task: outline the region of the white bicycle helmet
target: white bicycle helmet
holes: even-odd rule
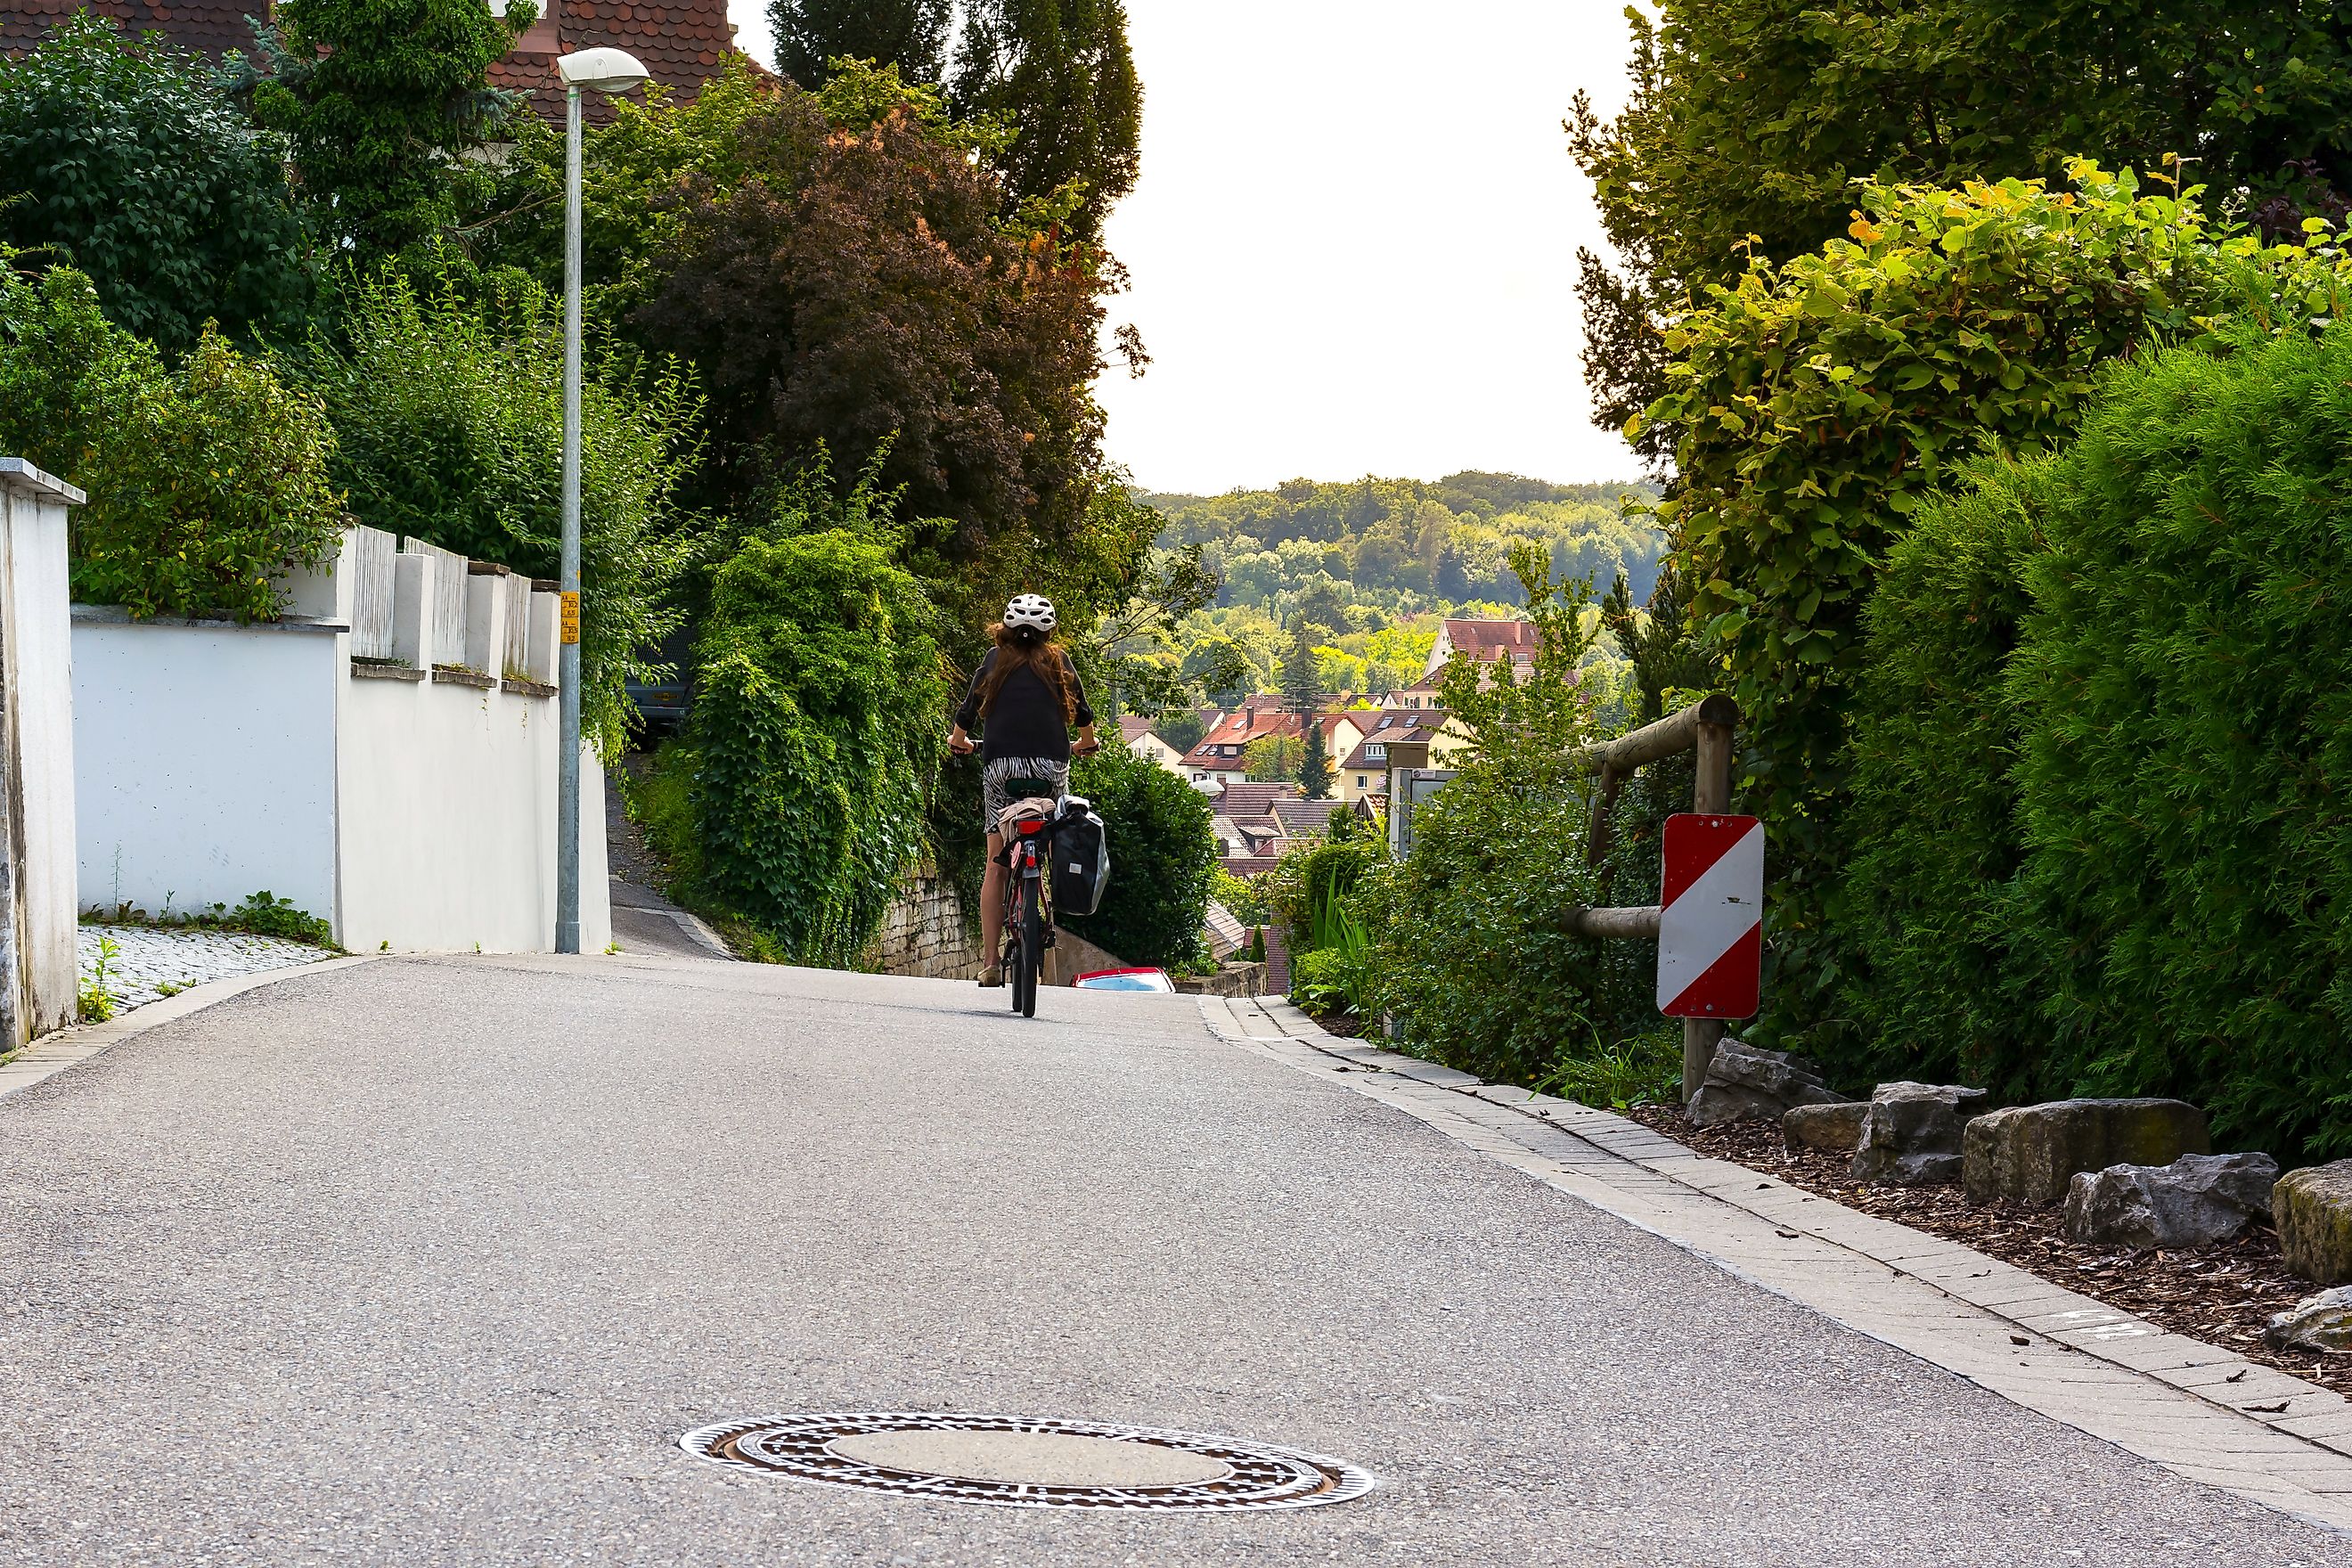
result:
[[[1003,623],[1008,629],[1033,628],[1048,634],[1054,630],[1057,623],[1055,608],[1047,599],[1038,595],[1024,594],[1012,598],[1003,616]]]

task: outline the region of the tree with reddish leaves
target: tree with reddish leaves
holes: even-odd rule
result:
[[[660,277],[630,321],[635,334],[694,362],[710,403],[715,500],[747,510],[764,486],[821,447],[853,464],[887,447],[879,482],[903,489],[898,515],[951,521],[912,545],[976,595],[994,593],[998,578],[1080,544],[1099,479],[1102,417],[1087,389],[1103,364],[1097,339],[1108,282],[1090,253],[1049,232],[1008,229],[999,182],[915,105],[889,108],[866,125],[828,121],[819,100],[787,87],[740,131],[741,176],[722,187],[691,174],[675,190],[679,219],[656,268]]]

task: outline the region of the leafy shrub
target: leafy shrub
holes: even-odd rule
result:
[[[2055,458],[1987,471],[1973,497],[1933,511],[1901,578],[1925,625],[1901,623],[1894,606],[1873,623],[1873,702],[1857,740],[1890,842],[1872,857],[1874,984],[1863,991],[1881,1061],[1903,1056],[1942,1003],[1959,1016],[1962,1062],[2005,1095],[2172,1094],[2207,1106],[2219,1139],[2294,1158],[2352,1153],[2352,992],[2338,960],[2352,931],[2352,848],[2337,803],[2352,784],[2352,644],[2332,585],[2351,574],[2352,330],[2266,333],[2259,324],[2232,330],[2218,353],[2177,349],[2108,374],[2076,440]],[[1907,775],[1889,760],[1906,747],[1941,748],[1913,762],[1958,775],[1924,792],[1917,820],[1894,815]],[[1906,711],[1906,691],[1933,699]]]
[[[183,365],[164,376],[141,374],[131,358],[92,389],[103,434],[76,478],[93,498],[74,520],[72,572],[74,594],[87,603],[125,605],[134,616],[226,614],[243,621],[273,619],[283,606],[278,578],[288,568],[317,565],[334,552],[344,520],[339,498],[328,480],[334,437],[316,399],[286,385],[266,363],[242,356],[208,328]]]
[[[360,521],[548,579],[560,571],[562,362],[561,304],[541,288],[511,275],[480,300],[467,301],[447,288],[424,294],[404,276],[386,271],[352,286],[338,341],[316,338],[299,362],[301,374],[324,399],[340,437],[332,468]],[[698,402],[689,380],[673,367],[608,350],[590,356],[582,391],[583,723],[608,759],[620,753],[631,713],[626,681],[660,675],[646,653],[678,623],[664,599],[688,562],[677,492],[695,457]]]
[[[1062,917],[1067,927],[1134,964],[1191,969],[1204,962],[1203,921],[1217,858],[1213,806],[1181,776],[1115,742],[1073,764],[1070,790],[1087,798],[1105,823],[1112,870],[1101,906],[1094,915]]]
[[[2047,443],[2068,431],[2088,390],[2087,370],[2155,331],[2187,328],[2200,302],[2179,286],[2201,234],[2193,208],[2082,163],[2074,194],[2015,180],[1944,188],[1864,186],[1851,235],[1775,268],[1760,262],[1668,334],[1670,393],[1643,419],[1673,427],[1684,493],[1660,507],[1695,577],[1694,614],[1723,645],[1754,754],[1750,797],[1769,816],[1783,858],[1814,856],[1841,774],[1844,689],[1859,661],[1860,619],[1887,547],[1922,500],[1952,484],[1961,462],[1983,452]]]
[[[1265,917],[1262,895],[1255,879],[1234,876],[1219,866],[1213,868],[1211,874],[1211,898],[1237,920],[1253,926],[1262,923]]]
[[[203,58],[166,48],[155,35],[134,44],[110,20],[85,11],[69,17],[36,48],[16,60],[0,57],[0,238],[44,249],[89,277],[110,319],[174,353],[192,347],[207,320],[232,334],[297,324],[310,299],[308,241],[287,191],[283,139],[256,129],[221,90]]]
[[[2049,458],[1987,460],[1970,489],[1924,507],[1914,531],[1891,550],[1884,581],[1865,615],[1866,661],[1855,689],[1852,808],[1845,820],[1855,849],[1832,910],[1849,964],[1824,976],[1843,1003],[1832,1018],[1814,1019],[1806,1044],[1835,1075],[1857,1083],[1880,1077],[1983,1083],[2033,1008],[2012,958],[2012,879],[2021,859],[2013,819],[2019,716],[2003,690],[2003,674],[2029,604],[2021,563],[2042,545],[2036,510],[2058,477]]]
[[[1254,879],[1263,920],[1278,925],[1296,953],[1315,947],[1324,905],[1330,898],[1349,896],[1369,870],[1386,860],[1386,846],[1377,826],[1348,814],[1334,814],[1321,829],[1297,835],[1274,868]]]
[[[287,570],[324,562],[338,543],[343,513],[327,472],[334,438],[317,400],[286,385],[268,363],[242,354],[208,329],[184,361],[170,367],[153,349],[105,321],[89,280],[70,268],[56,268],[37,280],[11,268],[11,254],[0,249],[0,448],[13,449],[87,489],[91,500],[75,515],[70,536],[72,592],[83,603],[123,605],[139,617],[225,616],[246,621],[273,619],[283,607],[278,580]]]
[[[716,575],[709,617],[697,648],[700,689],[687,734],[695,761],[690,799],[700,889],[768,934],[792,962],[847,968],[868,944],[904,875],[924,854],[926,802],[942,762],[946,686],[932,629],[937,615],[918,581],[892,563],[883,544],[837,530],[803,535],[748,537]]]
[[[1381,959],[1369,930],[1350,906],[1348,896],[1335,887],[1340,869],[1334,866],[1320,894],[1312,902],[1308,946],[1293,956],[1291,994],[1304,1008],[1318,1014],[1346,1010],[1369,1017],[1379,1010]]]
[[[266,889],[251,894],[232,909],[215,905],[211,914],[196,916],[190,923],[331,947],[335,944],[330,921],[301,910],[289,900],[278,899]]]
[[[1889,549],[1924,502],[1956,487],[1979,457],[2038,450],[2068,436],[2092,391],[2095,368],[2155,339],[2200,334],[2217,314],[2250,307],[2292,313],[2308,290],[2330,291],[2343,263],[2241,237],[2217,241],[2191,201],[2142,192],[2136,178],[2076,162],[2071,193],[2014,180],[1948,189],[1864,184],[1850,235],[1777,267],[1759,261],[1730,288],[1718,287],[1667,335],[1669,390],[1643,419],[1672,429],[1683,493],[1660,508],[1696,584],[1692,608],[1723,654],[1748,721],[1747,795],[1772,831],[1776,868],[1768,932],[1780,960],[1768,1033],[1811,1025],[1833,1004],[1840,960],[1834,943],[1852,684],[1864,660],[1862,617]]]
[[[271,71],[251,85],[255,118],[289,140],[312,219],[338,252],[353,251],[364,261],[415,245],[453,224],[461,210],[486,198],[496,180],[492,163],[470,154],[496,135],[522,96],[491,87],[489,68],[510,50],[540,13],[531,0],[515,0],[498,15],[477,0],[278,0],[260,41]]]
[[[1590,584],[1555,582],[1543,557],[1525,548],[1514,555],[1537,628],[1538,647],[1528,681],[1481,687],[1475,668],[1463,656],[1451,661],[1442,682],[1447,706],[1475,735],[1454,778],[1415,810],[1412,854],[1368,874],[1348,901],[1361,910],[1378,942],[1376,1006],[1402,1016],[1412,1049],[1492,1080],[1530,1084],[1555,1071],[1564,1054],[1622,1033],[1621,1019],[1645,1027],[1654,1016],[1633,943],[1606,943],[1570,933],[1563,916],[1570,909],[1599,903],[1601,875],[1576,849],[1587,841],[1593,780],[1570,759],[1571,747],[1594,738],[1589,695],[1575,675],[1593,634],[1585,628]]]

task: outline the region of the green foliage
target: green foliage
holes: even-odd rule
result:
[[[1181,752],[1190,752],[1206,732],[1207,722],[1199,710],[1188,707],[1164,710],[1153,723],[1153,731],[1165,743]]]
[[[1261,925],[1266,916],[1263,899],[1255,879],[1238,878],[1217,865],[1211,872],[1211,899],[1244,924],[1254,926]]]
[[[267,889],[249,895],[235,907],[215,904],[209,913],[194,916],[187,923],[202,927],[236,931],[331,948],[335,944],[331,922],[299,909],[289,900],[278,899]]]
[[[1244,748],[1242,759],[1245,778],[1252,782],[1291,782],[1297,779],[1302,768],[1303,748],[1298,737],[1283,734],[1267,734],[1250,742]]]
[[[97,951],[89,969],[81,977],[78,992],[77,1016],[80,1023],[103,1023],[113,1017],[118,1001],[112,993],[113,965],[120,955],[120,947],[110,934],[100,934]]]
[[[92,910],[85,919],[115,925],[133,925],[163,929],[193,929],[236,931],[298,942],[331,949],[336,948],[331,923],[264,889],[248,895],[234,907],[218,901],[201,910],[174,912],[169,903],[154,916],[126,902],[102,911]]]
[[[1917,597],[1948,624],[1965,616],[1984,578],[2023,582],[2027,596],[1990,599],[1990,622],[1946,662],[1974,673],[2000,659],[2006,618],[2015,626],[1998,704],[1974,721],[1947,698],[1917,721],[1977,744],[1956,758],[1965,773],[1928,804],[1978,831],[1955,852],[1889,853],[1879,879],[1898,910],[1943,896],[1958,879],[2014,869],[1997,892],[1959,905],[1960,938],[2006,973],[2006,989],[1971,1012],[1968,1064],[2007,1094],[2173,1094],[2208,1106],[2220,1139],[2294,1159],[2352,1152],[2352,999],[2340,977],[2352,869],[2336,802],[2352,782],[2343,693],[2352,687],[2352,650],[2334,585],[2352,568],[2346,452],[2352,451],[2352,332],[2332,323],[2322,331],[2238,330],[2221,353],[2177,349],[2109,375],[2077,441],[2057,458],[1989,475],[1977,496],[1935,513],[1937,534],[1972,549],[1976,562],[1922,583]],[[1879,945],[1875,1012],[1891,1022],[1914,1016],[1939,973],[1932,953]],[[1907,641],[1874,624],[1891,697],[1920,665]],[[1874,752],[1905,737],[1874,717],[1864,731]]]
[[[941,79],[950,9],[950,0],[770,0],[768,10],[775,49],[775,69],[806,88],[819,88],[833,75],[833,63],[839,60],[871,61],[896,67],[911,81],[929,83]]]
[[[1595,737],[1589,697],[1576,676],[1592,637],[1589,582],[1555,582],[1538,551],[1525,547],[1516,556],[1538,638],[1529,680],[1480,685],[1475,667],[1457,655],[1442,678],[1445,700],[1476,736],[1451,781],[1414,812],[1412,853],[1367,879],[1350,902],[1361,908],[1380,946],[1377,1007],[1403,1016],[1413,1050],[1492,1080],[1532,1084],[1554,1069],[1565,1042],[1616,1034],[1652,1016],[1642,963],[1624,949],[1569,933],[1565,911],[1602,902],[1601,873],[1572,849],[1587,839],[1591,779],[1570,760],[1570,749]]]
[[[1142,92],[1129,45],[1122,0],[976,0],[968,7],[957,56],[953,97],[958,115],[1004,120],[1018,132],[997,159],[1013,196],[1034,211],[1064,218],[1076,238],[1097,240],[1109,210],[1135,185],[1139,169]]]
[[[360,521],[546,579],[558,575],[561,531],[562,370],[561,304],[535,284],[513,275],[472,302],[447,289],[425,295],[404,275],[386,270],[349,288],[340,340],[314,339],[300,366],[323,398],[341,437],[333,470]],[[689,378],[677,367],[604,346],[590,357],[582,396],[583,665],[583,723],[607,758],[620,754],[631,713],[625,683],[657,674],[646,654],[678,620],[666,602],[690,550],[676,493],[694,457],[698,401]]]
[[[115,373],[90,387],[88,414],[103,431],[75,475],[93,500],[78,514],[72,532],[72,590],[83,603],[124,605],[135,616],[226,615],[242,621],[274,619],[282,605],[278,578],[289,569],[319,565],[331,555],[340,538],[342,512],[329,477],[335,438],[316,399],[286,385],[266,363],[240,354],[208,330],[182,365],[164,374],[143,374],[151,363],[126,356]]]
[[[1321,831],[1307,831],[1295,837],[1275,868],[1255,878],[1263,919],[1279,925],[1295,952],[1312,950],[1320,933],[1328,934],[1326,906],[1332,898],[1349,899],[1370,873],[1386,860],[1386,845],[1375,826],[1349,814],[1335,814]]]
[[[1951,486],[1970,458],[2048,444],[2070,429],[2091,386],[2092,367],[2154,334],[2188,331],[2219,301],[2196,209],[2167,195],[2142,195],[2135,180],[2078,164],[2079,195],[2012,181],[1951,191],[1865,186],[1851,236],[1776,268],[1759,263],[1671,333],[1670,392],[1646,417],[1673,429],[1683,492],[1661,507],[1695,581],[1691,610],[1720,648],[1746,719],[1748,805],[1767,817],[1776,855],[1772,938],[1792,984],[1777,1005],[1816,1013],[1835,980],[1836,958],[1819,951],[1826,900],[1833,899],[1848,689],[1860,658],[1861,616],[1888,547],[1923,500]]]
[[[170,49],[154,37],[134,44],[109,19],[81,11],[21,58],[0,58],[0,240],[39,250],[89,277],[110,319],[173,353],[191,348],[207,320],[236,337],[298,323],[310,296],[307,240],[286,188],[282,138],[257,130],[221,89],[203,58]]]
[[[1329,798],[1334,776],[1332,760],[1325,742],[1323,729],[1318,721],[1311,718],[1305,725],[1303,752],[1297,776],[1307,799],[1322,800]]]
[[[259,42],[271,73],[251,88],[255,119],[290,138],[300,188],[320,232],[338,252],[352,247],[362,264],[403,251],[454,226],[460,214],[485,203],[497,180],[490,163],[471,155],[499,133],[516,98],[491,87],[488,73],[537,18],[532,0],[513,0],[501,18],[478,0],[280,0]]]
[[[711,461],[699,480],[709,500],[739,509],[820,446],[841,455],[888,450],[879,483],[901,493],[908,516],[946,521],[910,538],[905,564],[936,586],[954,622],[974,631],[1023,586],[1106,610],[1124,602],[1156,522],[1101,473],[1101,414],[1087,389],[1103,363],[1097,334],[1108,278],[1049,230],[1005,225],[1003,191],[966,135],[938,118],[935,94],[899,83],[887,105],[872,80],[836,76],[818,96],[784,84],[757,96],[739,120],[696,132],[688,143],[723,142],[715,173],[693,166],[646,196],[661,208],[651,279],[625,324],[637,340],[685,356],[710,398]],[[681,120],[687,112],[665,107],[647,114]]]
[[[1530,541],[1549,550],[1554,574],[1609,581],[1622,572],[1637,602],[1648,595],[1664,544],[1660,531],[1622,505],[1653,493],[1637,485],[1553,485],[1512,476],[1465,472],[1433,482],[1370,479],[1339,485],[1294,480],[1270,490],[1240,490],[1213,498],[1156,494],[1145,498],[1165,516],[1162,547],[1202,546],[1201,563],[1223,581],[1218,604],[1259,609],[1286,627],[1297,613],[1335,633],[1376,633],[1388,625],[1427,611],[1456,612],[1475,604],[1517,604],[1521,589],[1507,563],[1512,544]],[[1418,678],[1427,641],[1410,655],[1382,649],[1386,689]],[[1358,658],[1368,653],[1343,634],[1335,644]]]
[[[1680,1104],[1682,1072],[1682,1042],[1677,1029],[1654,1027],[1606,1046],[1595,1033],[1580,1047],[1564,1046],[1552,1071],[1534,1086],[1538,1089],[1587,1105],[1622,1111],[1650,1104],[1673,1106]]]
[[[940,718],[949,698],[933,629],[938,617],[920,584],[894,563],[885,544],[835,528],[821,532],[752,534],[719,569],[698,650],[699,690],[687,736],[693,756],[690,802],[698,889],[763,931],[788,961],[845,968],[859,963],[902,879],[925,852],[926,806],[944,755]]]
[[[729,190],[746,175],[744,127],[771,110],[777,89],[741,56],[733,54],[689,101],[680,101],[653,83],[637,97],[611,100],[612,120],[583,133],[582,216],[583,305],[589,319],[621,323],[641,303],[658,277],[655,260],[683,226],[682,196],[687,189]],[[471,226],[470,249],[484,268],[521,268],[554,294],[562,289],[565,153],[565,132],[534,114],[517,114],[507,127],[515,142],[501,163],[491,212]]]
[[[1101,906],[1093,916],[1061,916],[1064,924],[1131,963],[1175,968],[1194,968],[1204,961],[1202,924],[1218,858],[1209,800],[1181,778],[1121,746],[1111,745],[1073,764],[1070,790],[1087,798],[1105,823],[1112,869]]]
[[[1622,271],[1583,252],[1578,289],[1589,334],[1584,361],[1598,424],[1618,429],[1664,391],[1663,333],[1713,285],[1732,283],[1749,256],[1778,264],[1811,251],[1845,229],[1856,180],[1953,186],[1970,180],[2058,175],[2070,157],[2085,153],[2112,167],[2168,168],[2167,155],[2196,153],[2195,175],[2217,191],[2251,187],[2246,204],[2273,237],[2292,231],[2305,206],[2340,217],[2344,197],[2315,173],[2342,183],[2352,167],[2352,19],[2332,0],[2131,0],[2098,5],[2029,5],[2018,0],[1669,0],[1647,13],[1631,10],[1633,90],[1618,116],[1603,122],[1580,93],[1568,129]],[[1672,449],[1654,429],[1639,443],[1654,458]]]
[[[0,444],[87,489],[92,500],[77,512],[70,536],[73,593],[83,603],[126,605],[136,617],[225,616],[246,621],[274,619],[283,605],[279,581],[289,570],[320,564],[336,547],[343,516],[328,475],[334,437],[316,400],[285,384],[266,363],[241,354],[210,330],[177,365],[105,320],[89,279],[60,267],[36,279],[12,269],[12,254],[0,247]]]
[[[1866,663],[1855,689],[1852,807],[1843,819],[1854,853],[1844,870],[1836,931],[1844,948],[1827,981],[1838,1004],[1812,1020],[1805,1043],[1837,1076],[1856,1082],[1874,1076],[1984,1083],[2034,1010],[2030,970],[2012,965],[2013,879],[2021,858],[2014,824],[2019,718],[2002,681],[2029,601],[2021,566],[2042,547],[2035,512],[2064,482],[2049,457],[1982,462],[1967,489],[1923,507],[1916,529],[1891,549],[1885,579],[1865,613]]]

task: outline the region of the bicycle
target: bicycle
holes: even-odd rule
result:
[[[1054,927],[1050,908],[1050,849],[1056,815],[1017,822],[1014,836],[1006,842],[1007,877],[1006,901],[1001,960],[1006,971],[1013,1009],[1026,1018],[1034,1016],[1044,952],[1054,946]],[[1034,793],[1051,799],[1050,785]],[[1020,785],[1033,781],[1015,781],[1016,795]]]

